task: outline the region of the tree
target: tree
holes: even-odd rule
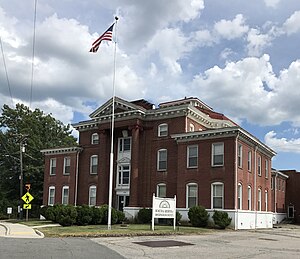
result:
[[[11,108],[7,105],[3,106],[0,118],[0,192],[3,197],[13,202],[20,199],[20,185],[19,181],[20,169],[20,140],[26,136],[26,142],[25,142],[26,151],[23,155],[23,163],[24,183],[31,183],[31,192],[35,199],[34,203],[39,205],[42,203],[44,160],[40,150],[49,148],[60,147],[73,146],[77,145],[76,140],[71,134],[70,125],[65,125],[60,121],[53,118],[51,114],[46,115],[40,109],[31,110],[26,106],[22,104],[17,104],[15,108]]]

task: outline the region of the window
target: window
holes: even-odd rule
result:
[[[223,183],[213,183],[211,187],[211,194],[212,192],[211,199],[211,205],[212,209],[223,209],[223,204],[224,206],[223,199]]]
[[[268,192],[269,191],[265,190],[265,211],[268,211]]]
[[[271,190],[275,189],[274,188],[274,177],[271,177]]]
[[[265,178],[268,178],[269,174],[269,166],[267,158],[265,161]]]
[[[187,163],[187,167],[190,168],[197,168],[198,166],[198,146],[188,146],[187,149],[187,158],[188,156]]]
[[[157,185],[157,197],[165,198],[166,196],[166,184],[162,183],[161,183]]]
[[[261,158],[262,157],[258,156],[258,176],[261,176]]]
[[[191,123],[189,127],[189,131],[192,132],[194,132],[195,127],[193,127],[195,126]]]
[[[251,210],[252,206],[251,207],[252,203],[252,191],[251,186],[248,186],[248,205],[247,203],[248,210]]]
[[[223,166],[224,162],[224,143],[213,143],[212,146],[212,166]]]
[[[94,186],[90,186],[89,189],[89,206],[95,206],[96,204],[96,186],[92,185]]]
[[[91,137],[91,144],[99,144],[99,137],[98,133],[93,133]]]
[[[98,156],[96,155],[94,155],[90,157],[90,174],[97,174],[98,166]]]
[[[165,149],[161,149],[159,150],[158,151],[158,157],[157,170],[160,171],[166,171],[167,169],[167,150]]]
[[[118,167],[118,185],[124,185],[128,186],[129,185],[130,173],[130,166],[128,165],[122,165]]]
[[[262,196],[261,189],[258,189],[258,206],[257,210],[260,211],[261,211],[262,207],[261,209],[262,205],[261,207],[262,203],[261,205]]]
[[[248,171],[252,172],[251,171],[252,157],[252,152],[250,151],[248,151],[248,158],[247,167]]]
[[[168,125],[166,124],[160,124],[158,127],[158,136],[160,137],[167,136],[168,134]]]
[[[238,185],[238,209],[242,209],[242,185],[240,182]]]
[[[285,187],[285,180],[282,180],[282,190],[284,193]]]
[[[70,174],[70,170],[71,168],[70,163],[71,165],[71,161],[70,157],[65,157],[64,160],[64,169],[63,174],[68,175]]]
[[[186,204],[187,208],[190,208],[197,205],[198,203],[198,185],[194,183],[189,183],[191,184],[187,184],[186,191]]]
[[[125,137],[127,138],[120,138],[119,141],[119,152],[130,152],[131,148],[131,138],[129,137]]]
[[[238,167],[242,168],[242,146],[240,143],[238,146]]]
[[[280,192],[281,188],[281,181],[278,177],[278,189]]]
[[[56,173],[56,158],[51,158],[50,161],[50,175],[55,175]]]
[[[53,206],[55,202],[55,188],[54,186],[50,186],[49,189],[48,204],[48,205]]]
[[[69,186],[63,186],[62,191],[62,204],[64,205],[68,205],[69,201]]]

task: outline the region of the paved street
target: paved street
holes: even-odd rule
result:
[[[121,254],[126,258],[216,258],[295,258],[300,258],[300,228],[285,228],[254,231],[220,231],[213,234],[193,236],[178,236],[154,237],[98,238],[92,240],[98,243],[103,244]],[[167,245],[173,243],[169,241],[178,241],[186,243],[186,245],[181,246],[183,243],[176,246],[162,247],[149,247],[139,243],[146,242],[151,245],[151,241],[165,241]],[[152,245],[160,244],[156,242]]]

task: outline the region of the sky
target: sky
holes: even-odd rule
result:
[[[115,86],[117,96],[129,101],[143,98],[157,105],[162,102],[189,97],[196,97],[208,104],[216,111],[223,113],[277,152],[272,166],[277,169],[300,169],[300,0],[254,0],[250,1],[232,0],[223,1],[219,0],[97,0],[0,0],[0,32],[1,42],[0,75],[0,108],[5,104],[13,106],[17,103],[24,103],[33,109],[38,108],[66,124],[73,123],[88,119],[90,114],[112,96],[112,88],[115,44],[111,42],[102,42],[97,53],[89,53],[93,41],[103,33],[114,21],[115,16],[120,17],[113,33],[116,43],[116,77]]]

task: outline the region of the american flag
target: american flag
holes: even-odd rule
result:
[[[113,23],[97,40],[93,42],[92,47],[89,52],[91,52],[96,53],[99,48],[100,45],[103,40],[110,41],[112,41],[112,36],[113,28],[115,23]]]

